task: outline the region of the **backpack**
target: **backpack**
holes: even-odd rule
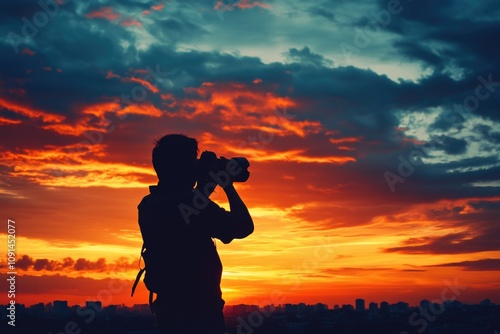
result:
[[[144,275],[143,281],[149,291],[149,304],[152,312],[154,313],[152,306],[154,294],[158,294],[165,284],[162,278],[165,277],[165,268],[162,268],[162,260],[157,249],[162,246],[151,241],[152,239],[151,231],[147,231],[140,227],[143,243],[141,249],[138,263],[139,265],[139,270],[136,276],[136,278],[132,287],[131,296],[133,297],[135,290],[140,279]],[[149,250],[146,246],[146,241],[148,240]],[[141,265],[142,260],[144,260],[144,266]],[[139,220],[139,226],[141,226],[141,222]],[[140,207],[143,202],[141,202]]]
[[[149,303],[151,310],[154,315],[154,311],[152,307],[153,299],[154,294],[159,292],[161,285],[161,281],[160,260],[158,257],[154,257],[153,254],[148,253],[147,249],[143,243],[140,254],[139,263],[139,272],[138,272],[132,288],[131,296],[133,297],[136,288],[138,283],[144,273],[144,277],[143,281],[146,287],[149,291]],[[145,266],[141,267],[141,260],[144,259],[144,265]]]

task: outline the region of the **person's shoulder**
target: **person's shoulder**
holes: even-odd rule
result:
[[[144,196],[138,206],[139,208],[144,207],[160,206],[165,208],[174,206],[177,207],[182,203],[187,203],[192,205],[194,202],[193,196],[193,192],[189,190],[183,191],[171,191],[154,186],[150,186],[150,194]]]
[[[140,209],[148,204],[148,201],[149,203],[152,196],[152,194],[147,194],[149,195],[146,195],[142,198],[137,207],[139,208],[137,209]]]
[[[154,197],[156,197],[157,193],[158,193],[157,188],[157,186],[149,186],[149,194],[145,195],[141,200],[138,205],[138,208],[144,207],[146,205],[151,202]]]

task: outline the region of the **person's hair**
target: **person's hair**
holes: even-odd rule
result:
[[[169,187],[180,188],[193,187],[196,179],[196,161],[198,153],[198,145],[197,140],[182,134],[168,134],[156,141],[156,145],[153,149],[152,154],[152,160],[153,166],[161,183]]]

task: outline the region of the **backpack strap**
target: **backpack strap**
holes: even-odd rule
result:
[[[149,303],[151,311],[153,315],[155,314],[153,306],[153,298],[154,292],[150,291],[149,294]]]
[[[142,269],[140,264],[143,257],[143,255],[145,251],[145,244],[143,243],[139,260],[139,267],[140,269],[133,284],[132,289],[131,295],[132,297],[134,293],[138,283],[143,274],[146,269],[145,265]],[[153,306],[153,302],[154,292],[150,290],[149,295],[149,304],[151,311],[153,315],[155,314]]]
[[[132,288],[131,296],[133,296],[134,293],[138,283],[144,272],[146,268],[145,266],[142,268],[140,268],[141,259],[143,256],[145,249],[145,244],[143,243],[139,260],[139,267],[140,269],[137,275],[133,285]],[[151,296],[150,297],[151,299]]]

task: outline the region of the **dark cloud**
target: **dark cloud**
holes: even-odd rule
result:
[[[181,42],[185,39],[191,39],[195,37],[199,38],[200,36],[207,35],[208,31],[203,27],[199,25],[193,23],[187,16],[183,14],[179,14],[180,16],[157,20],[155,27],[157,34],[165,40],[175,43]]]
[[[426,270],[416,269],[404,269],[401,271],[406,272],[426,272]]]
[[[466,261],[447,263],[439,264],[426,267],[461,267],[467,271],[500,271],[500,259],[495,259],[488,258],[484,259],[470,261]]]
[[[420,22],[426,25],[431,25],[436,24],[443,25],[447,23],[446,20],[448,16],[447,14],[448,10],[457,2],[454,0],[446,0],[438,2],[430,0],[425,0],[417,4],[410,2],[404,3],[403,9],[399,15],[402,18],[412,21]],[[380,1],[383,7],[387,7],[387,1]]]
[[[463,244],[471,244],[466,241],[471,235],[468,233],[455,233],[437,237],[431,237],[411,238],[405,241],[405,246],[395,247],[385,249],[385,252],[397,252],[411,254],[439,254],[443,253],[447,254],[460,253],[466,253],[492,250],[487,248],[477,249],[470,248],[465,248]],[[499,249],[496,246],[494,250]]]
[[[0,2],[0,18],[3,22],[8,21],[11,31],[16,32],[16,27],[20,30],[25,21],[21,20],[24,18],[32,22],[34,14],[41,12],[45,13],[44,9],[40,5],[40,1],[26,0],[21,0],[13,2]],[[57,7],[62,8],[73,7],[70,1],[66,1],[66,4],[62,6]],[[40,22],[45,21],[40,18]],[[52,8],[56,7],[50,6]]]
[[[87,260],[83,258],[78,258],[80,259],[77,259],[74,266],[74,270],[79,271],[103,271],[106,267],[105,259],[104,258],[100,258],[94,262]]]
[[[28,270],[30,267],[34,265],[34,262],[32,258],[27,255],[24,255],[16,261],[16,266],[20,269],[24,270]]]
[[[467,141],[464,139],[458,139],[448,136],[443,135],[439,136],[434,136],[431,140],[435,141],[436,145],[436,149],[442,149],[446,154],[453,155],[461,154],[465,152],[467,147]]]
[[[418,43],[417,41],[409,40],[402,39],[397,41],[392,44],[403,54],[412,59],[418,59],[423,61],[427,64],[435,68],[443,69],[445,60],[437,54],[429,47],[427,45]]]
[[[426,68],[430,68],[436,73],[442,73],[448,76],[460,74],[462,80],[470,75],[470,80],[481,74],[493,73],[493,77],[500,78],[497,59],[500,55],[500,48],[497,43],[492,42],[495,38],[495,32],[500,24],[498,17],[500,10],[499,4],[492,1],[479,3],[470,1],[460,1],[450,0],[438,2],[427,0],[419,3],[411,2],[402,3],[403,9],[398,15],[393,15],[390,23],[385,27],[400,37],[393,40],[392,45],[403,55],[409,59],[421,61]],[[467,95],[474,94],[475,85],[470,87],[466,95],[461,97],[462,101]],[[490,100],[480,108],[487,109],[492,109]],[[380,1],[380,8],[384,10],[387,5],[387,1]],[[479,110],[486,115],[495,117],[491,111]],[[498,97],[493,98],[498,102]]]
[[[488,227],[482,234],[476,235],[467,232],[453,233],[437,237],[423,237],[411,238],[405,241],[403,246],[387,248],[384,252],[395,252],[409,254],[462,254],[492,251],[496,251],[500,250],[498,232],[498,227]],[[491,234],[496,232],[496,236]]]
[[[395,269],[389,267],[373,268],[351,267],[341,267],[339,268],[333,268],[323,269],[319,271],[319,272],[329,276],[342,275],[356,276],[361,275],[367,275],[370,273],[381,271],[392,271]]]
[[[464,129],[464,124],[466,120],[464,116],[459,112],[450,108],[445,108],[439,115],[436,119],[435,122],[430,125],[430,130],[449,131],[447,130],[454,129],[460,130]]]
[[[471,200],[467,201],[462,201],[462,205],[454,205],[443,206],[441,209],[433,208],[427,211],[419,212],[419,220],[433,221],[436,222],[435,228],[445,230],[449,229],[460,230],[461,232],[448,233],[437,236],[417,236],[406,239],[400,246],[384,249],[384,252],[395,252],[409,254],[460,254],[475,253],[500,250],[500,228],[496,222],[496,217],[499,215],[500,205],[499,201],[489,200]],[[405,219],[402,217],[397,218],[397,223],[404,223]],[[412,221],[415,217],[409,214],[408,221]]]
[[[318,6],[311,6],[310,8],[309,6],[308,12],[313,15],[316,16],[322,17],[329,21],[334,22],[335,20],[335,16],[334,12],[325,8]]]
[[[38,259],[36,260],[35,261],[33,267],[34,270],[39,271],[43,270],[52,271],[56,270],[56,268],[57,262],[53,261],[49,261],[48,259]]]
[[[429,37],[445,43],[451,43],[457,50],[456,54],[451,54],[458,64],[462,66],[471,66],[470,62],[475,58],[486,62],[478,67],[485,68],[485,65],[490,66],[494,66],[498,69],[495,65],[495,61],[500,55],[500,48],[497,43],[493,43],[496,37],[495,31],[499,31],[500,25],[498,19],[494,21],[475,22],[471,21],[464,21],[458,20],[447,26],[443,24],[441,26],[446,29],[436,30]]]
[[[293,48],[288,51],[287,55],[289,59],[302,65],[307,66],[311,66],[322,67],[329,66],[333,65],[333,62],[329,60],[318,54],[312,53],[308,47],[305,47],[300,50]]]
[[[475,128],[482,136],[485,140],[494,144],[500,144],[500,131],[496,131],[491,128],[491,126],[485,125],[477,125]]]
[[[94,261],[83,258],[78,258],[77,260],[67,257],[61,260],[35,259],[27,255],[22,255],[16,262],[16,268],[26,271],[32,269],[36,271],[63,272],[63,271],[110,272],[126,271],[128,270],[137,268],[137,264],[135,260],[129,261],[129,259],[122,257],[117,259],[111,263],[106,262],[105,258],[100,258]],[[0,264],[5,265],[5,260],[4,263],[0,262]]]

